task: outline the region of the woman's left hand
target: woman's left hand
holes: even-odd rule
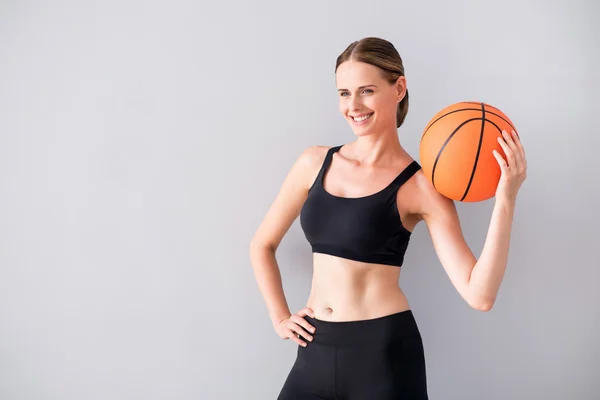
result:
[[[502,137],[499,137],[498,140],[506,156],[506,161],[501,154],[493,149],[493,153],[499,164],[501,169],[501,175],[496,192],[496,196],[508,200],[515,201],[519,189],[526,178],[527,164],[524,149],[516,132],[513,130],[510,134],[506,131],[502,131]]]

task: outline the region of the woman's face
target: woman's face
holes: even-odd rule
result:
[[[364,136],[376,132],[380,133],[389,129],[396,129],[396,114],[398,104],[405,95],[405,77],[400,77],[395,85],[391,84],[384,80],[379,69],[372,65],[366,63],[354,61],[346,61],[339,66],[336,72],[336,83],[338,90],[340,111],[346,119],[357,136]]]

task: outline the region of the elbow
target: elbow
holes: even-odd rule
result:
[[[471,306],[470,307],[478,311],[487,312],[491,310],[492,309],[495,302],[493,299],[475,299],[477,300],[472,300],[467,303]]]
[[[493,304],[489,303],[482,303],[484,304],[472,305],[471,307],[478,311],[487,312],[491,310],[493,306]]]
[[[253,256],[259,248],[263,247],[259,244],[258,245],[257,241],[254,239],[250,241],[249,246],[250,257],[254,257]]]
[[[265,243],[260,241],[255,238],[254,238],[250,241],[249,246],[250,257],[251,256],[258,251],[266,250],[271,251],[274,253],[276,249],[276,246],[271,245],[273,244]]]
[[[255,237],[251,239],[249,243],[249,250],[251,251],[255,248],[257,247],[257,241]]]

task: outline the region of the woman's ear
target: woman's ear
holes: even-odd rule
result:
[[[400,76],[397,80],[395,85],[397,94],[397,102],[401,102],[405,96],[406,92],[406,79],[404,76]]]

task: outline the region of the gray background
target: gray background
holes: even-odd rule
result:
[[[421,129],[440,108],[461,100],[482,100],[503,110],[517,126],[528,154],[529,174],[518,198],[508,268],[495,308],[487,314],[470,309],[453,288],[434,253],[425,225],[417,226],[400,281],[420,326],[425,346],[431,400],[600,399],[598,212],[599,171],[597,110],[600,6],[595,1],[381,1],[276,2],[4,1],[0,3],[0,392],[2,400],[33,399],[97,400],[166,399],[274,399],[295,359],[296,344],[278,339],[272,328],[249,263],[248,244],[293,162],[306,146],[352,142],[354,135],[339,113],[334,74],[335,59],[349,43],[369,35],[390,39],[404,58],[411,106],[400,133],[402,144],[417,158]],[[277,252],[289,305],[294,312],[305,305],[311,278],[311,252],[296,220]],[[481,252],[493,205],[493,201],[458,205],[465,236],[477,256]]]

